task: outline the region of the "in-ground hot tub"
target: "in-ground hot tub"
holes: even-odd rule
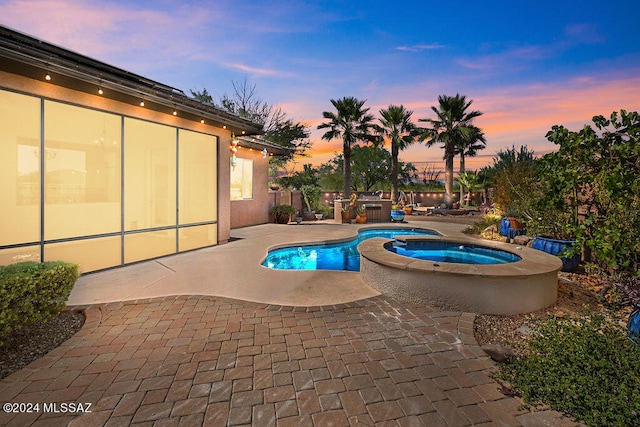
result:
[[[382,293],[390,295],[401,301],[418,302],[450,310],[487,314],[520,314],[530,312],[550,306],[557,301],[557,272],[563,267],[560,258],[533,249],[495,242],[460,237],[432,236],[400,236],[395,239],[406,242],[406,249],[428,249],[430,245],[477,248],[482,252],[494,252],[509,262],[486,264],[473,264],[414,258],[401,255],[392,251],[393,242],[387,239],[375,238],[364,241],[357,246],[361,256],[360,270],[365,283]]]

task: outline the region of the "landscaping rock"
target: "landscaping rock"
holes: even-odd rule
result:
[[[509,357],[516,356],[512,349],[504,347],[494,344],[486,344],[481,347],[483,351],[492,358],[495,362],[499,363],[503,363],[507,362]]]
[[[514,240],[513,238],[515,244],[522,246],[527,246],[533,239],[532,237],[525,235],[518,235],[520,236],[515,236]]]

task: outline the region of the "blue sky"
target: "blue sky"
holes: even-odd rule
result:
[[[430,108],[440,95],[461,93],[474,100],[472,107],[485,113],[475,123],[485,131],[488,148],[474,161],[466,162],[471,169],[487,164],[499,149],[526,144],[540,155],[555,148],[543,138],[553,124],[563,124],[577,131],[596,114],[607,114],[618,109],[640,111],[640,9],[633,1],[444,2],[424,1],[208,1],[0,0],[0,24],[183,90],[206,88],[217,97],[232,90],[231,81],[255,83],[258,97],[280,106],[292,119],[309,124],[314,129],[322,120],[322,111],[331,109],[330,99],[351,96],[366,100],[373,114],[392,103],[401,104],[414,111],[415,119],[433,117]],[[418,144],[401,153],[404,161],[441,163],[442,149]],[[314,157],[297,161],[319,164],[340,150],[341,143],[320,141],[321,132],[313,131]]]

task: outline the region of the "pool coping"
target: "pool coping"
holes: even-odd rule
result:
[[[481,247],[500,250],[511,253],[520,257],[519,261],[503,264],[487,264],[489,265],[451,263],[414,259],[391,252],[385,248],[385,245],[393,240],[382,238],[367,239],[359,244],[358,249],[362,257],[374,262],[396,268],[408,270],[436,272],[446,274],[468,276],[507,276],[515,278],[523,278],[556,272],[562,268],[562,262],[559,258],[525,246],[519,246],[495,241],[481,240],[462,235],[442,236],[396,236],[396,240],[403,241],[431,241],[444,242]]]

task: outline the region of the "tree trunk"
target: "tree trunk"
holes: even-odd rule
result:
[[[350,159],[351,155],[351,151],[350,146],[345,144],[343,147],[343,151],[344,163],[343,167],[344,171],[344,184],[343,193],[344,191],[343,199],[349,199],[351,192],[351,161]]]
[[[398,160],[399,150],[397,144],[392,144],[392,173],[391,171],[392,177],[392,183],[391,196],[390,196],[392,203],[397,203],[398,197]]]
[[[453,205],[453,177],[454,157],[453,150],[450,149],[451,153],[447,153],[446,157],[445,174],[445,194],[444,203],[446,204],[447,208],[451,208]]]
[[[465,160],[464,153],[460,153],[460,165],[459,176],[463,174],[465,171]],[[464,189],[461,183],[460,182],[460,187],[459,192],[460,196],[459,200],[462,206],[464,199]],[[463,204],[468,205],[468,201]]]

